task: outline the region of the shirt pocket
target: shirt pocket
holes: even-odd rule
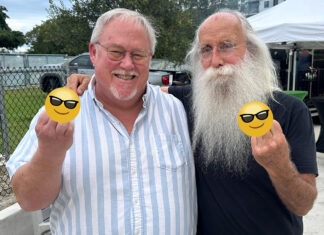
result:
[[[155,144],[155,149],[156,157],[154,157],[155,165],[160,168],[163,169],[170,171],[176,171],[182,169],[188,165],[190,157],[190,147],[189,145],[185,146],[179,135],[169,135],[171,136],[160,135],[159,137],[160,139],[159,143],[160,142],[162,144],[156,145]]]

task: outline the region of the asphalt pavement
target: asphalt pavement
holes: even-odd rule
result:
[[[316,180],[318,192],[318,195],[313,208],[311,210],[305,217],[304,215],[304,235],[324,235],[324,153],[317,152],[317,161],[318,165],[319,175]],[[318,138],[320,128],[319,124],[314,126],[315,130],[315,137]]]

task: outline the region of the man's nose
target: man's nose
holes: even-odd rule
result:
[[[211,59],[211,66],[213,66],[213,67],[217,68],[224,65],[224,61],[222,56],[220,52],[219,53],[218,48],[214,47],[216,48],[213,48],[213,51]]]
[[[121,64],[123,67],[128,69],[129,68],[133,68],[134,66],[134,64],[132,56],[129,52],[126,52],[125,56],[124,57],[123,59],[122,57]]]

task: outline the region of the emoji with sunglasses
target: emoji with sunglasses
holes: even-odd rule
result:
[[[79,112],[80,108],[80,101],[78,95],[71,89],[65,87],[61,87],[53,90],[49,93],[45,100],[45,109],[48,115],[53,121],[61,123],[68,122],[72,120],[76,117]]]
[[[261,102],[257,101],[253,101],[253,102],[246,103],[246,104],[242,106],[238,114],[237,119],[239,127],[243,133],[244,133],[249,136],[254,136],[256,137],[261,136],[267,133],[270,129],[272,125],[273,121],[273,114],[270,108],[265,104]]]

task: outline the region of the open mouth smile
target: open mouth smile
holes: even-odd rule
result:
[[[113,74],[120,79],[125,80],[132,80],[137,76],[135,75],[130,75],[116,74],[117,73]]]

